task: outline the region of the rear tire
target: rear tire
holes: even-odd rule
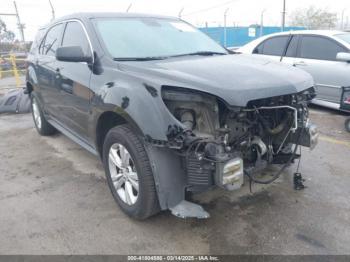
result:
[[[128,215],[133,218],[141,220],[145,219],[159,212],[160,210],[153,174],[150,162],[142,140],[135,135],[129,125],[123,125],[112,128],[107,134],[103,146],[103,162],[109,187],[115,200],[123,211]]]
[[[31,99],[31,108],[33,119],[36,129],[40,135],[45,136],[49,136],[54,134],[57,130],[48,122],[47,121],[39,104],[36,98],[32,94]]]

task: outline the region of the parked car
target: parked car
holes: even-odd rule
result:
[[[345,128],[347,132],[350,132],[350,118],[347,118],[345,122]]]
[[[299,156],[296,152],[298,145],[313,147],[317,140],[317,130],[308,120],[307,102],[314,97],[313,81],[310,75],[301,70],[276,63],[256,60],[249,56],[232,54],[192,26],[177,18],[138,14],[90,13],[72,15],[56,20],[41,31],[29,55],[26,85],[32,99],[33,120],[40,135],[50,135],[58,130],[100,158],[103,162],[109,187],[116,201],[125,213],[137,219],[144,219],[162,210],[170,209],[175,216],[205,218],[210,215],[200,206],[186,199],[187,192],[202,192],[217,186],[230,190],[241,188],[245,176],[258,183],[269,183],[278,178],[285,168]],[[257,178],[256,173],[273,164],[282,164],[280,171],[267,179]]]
[[[312,102],[319,105],[339,110],[342,91],[342,87],[350,87],[350,32],[327,30],[300,30],[302,31],[285,32],[268,35],[255,40],[237,50],[238,52],[262,56],[275,61],[279,61],[299,68],[304,70],[312,75],[314,79],[317,96]]]

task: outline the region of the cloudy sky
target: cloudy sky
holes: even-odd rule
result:
[[[130,12],[139,12],[177,16],[183,7],[182,18],[185,20],[197,26],[204,26],[207,21],[209,26],[222,25],[225,11],[228,7],[227,20],[228,25],[233,25],[246,26],[255,23],[259,23],[261,11],[265,9],[264,25],[280,25],[282,5],[283,0],[176,0],[51,0],[56,12],[57,17],[76,12],[90,11],[99,12],[107,11],[124,12],[131,3]],[[26,40],[32,40],[38,27],[45,24],[51,20],[51,12],[49,0],[16,0],[22,22],[26,25],[25,32]],[[344,23],[348,19],[350,25],[350,0],[287,0],[287,14],[298,8],[306,7],[313,5],[324,8],[337,13],[340,18],[344,10]],[[0,13],[14,13],[13,0],[1,0]],[[1,18],[7,22],[9,29],[13,30],[19,36],[16,26],[16,21],[14,17],[7,17],[1,16]]]

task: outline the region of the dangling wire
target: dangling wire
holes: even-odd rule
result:
[[[253,182],[251,178],[249,177],[248,176],[249,180],[249,188],[251,194],[252,192],[252,184]]]
[[[302,156],[301,151],[301,146],[299,146],[299,157],[297,166],[296,173],[299,173],[299,169],[301,161],[301,154]]]

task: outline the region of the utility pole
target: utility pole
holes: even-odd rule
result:
[[[227,14],[229,10],[229,8],[227,8],[224,13],[224,47],[228,46],[227,45],[227,25],[226,27],[227,23]]]
[[[126,10],[127,14],[128,13],[132,6],[132,4],[131,2]]]
[[[282,16],[281,31],[283,32],[285,27],[285,23],[286,9],[286,0],[283,0],[283,5]]]
[[[15,0],[13,3],[14,3],[15,10],[18,24],[18,28],[20,32],[21,36],[21,39],[23,43],[25,43],[24,30],[24,24],[21,23],[19,14]]]
[[[264,14],[266,10],[267,9],[263,9],[261,13],[260,28],[260,32],[259,36],[261,37],[263,34],[264,19]]]
[[[178,16],[181,20],[182,17],[182,14],[184,10],[184,7],[182,7],[179,12],[178,15]]]
[[[52,16],[52,20],[56,19],[55,18],[55,11],[53,6],[51,0],[48,0],[51,8]]]

